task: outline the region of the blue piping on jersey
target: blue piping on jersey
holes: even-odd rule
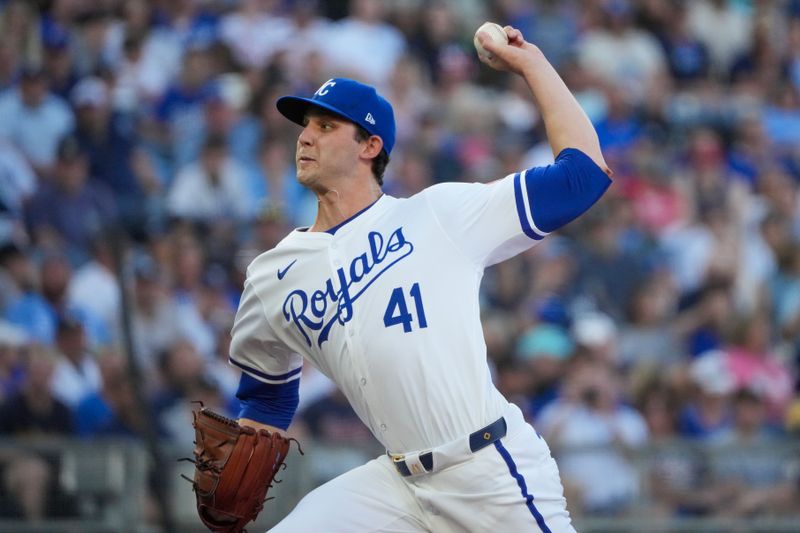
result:
[[[344,221],[324,231],[332,235],[339,229],[346,224],[350,222],[362,214],[375,204],[383,195],[381,192],[381,195],[373,202]]]
[[[565,148],[558,155],[552,165],[530,169],[514,176],[514,185],[517,213],[524,233],[532,239],[538,240],[572,221],[581,215],[599,200],[611,184],[609,177],[590,157],[578,149]],[[527,210],[525,205],[527,199]]]
[[[524,477],[518,472],[517,467],[508,451],[502,444],[501,440],[497,440],[494,444],[496,448],[508,466],[511,476],[515,478],[521,490],[522,495],[529,510],[535,519],[540,528],[543,533],[552,533],[546,524],[543,517],[536,507],[533,501],[534,499],[533,495],[529,494]]]
[[[535,232],[529,223],[522,196],[522,190],[520,180],[520,173],[516,173],[514,177],[514,188],[515,200],[518,217],[520,221],[523,232],[530,238],[534,240],[540,240],[544,237]]]
[[[230,363],[249,373],[253,374],[261,378],[272,382],[283,383],[295,378],[302,371],[302,366],[283,374],[275,375],[268,374],[237,361],[232,358],[228,358]]]

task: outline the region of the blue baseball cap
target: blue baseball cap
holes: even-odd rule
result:
[[[391,151],[395,142],[396,129],[393,110],[390,103],[376,92],[375,88],[347,78],[333,78],[321,85],[311,98],[292,96],[283,96],[276,101],[278,111],[293,122],[302,125],[305,114],[310,106],[317,107],[342,117],[362,127],[368,132],[381,138],[388,155]]]

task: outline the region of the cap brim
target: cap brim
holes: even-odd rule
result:
[[[311,107],[322,109],[347,120],[355,122],[352,118],[347,116],[339,110],[329,105],[312,99],[293,96],[284,96],[277,99],[276,106],[279,112],[291,121],[302,126],[307,110]]]

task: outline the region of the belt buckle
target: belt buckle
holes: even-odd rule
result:
[[[422,474],[429,471],[421,461],[421,451],[408,454],[388,454],[396,469],[405,477]]]
[[[410,476],[411,472],[408,467],[405,461],[405,454],[394,454],[387,452],[387,454],[390,458],[395,468],[401,476],[406,477]]]

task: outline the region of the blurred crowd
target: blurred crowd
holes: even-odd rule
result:
[[[373,84],[394,104],[399,137],[385,178],[384,192],[404,198],[440,181],[488,181],[554,160],[535,104],[523,80],[480,66],[471,43],[474,29],[485,19],[513,25],[540,47],[561,73],[595,125],[616,183],[592,211],[529,251],[487,271],[481,293],[489,361],[499,389],[523,408],[558,459],[572,513],[615,516],[626,513],[644,493],[662,516],[745,516],[797,512],[800,486],[797,458],[782,447],[800,434],[800,0],[430,0],[0,0],[0,437],[26,438],[59,436],[143,438],[149,431],[188,453],[193,437],[190,399],[236,415],[238,371],[227,364],[229,334],[248,263],[294,228],[312,223],[317,200],[294,181],[294,146],[299,129],[278,114],[273,104],[279,94],[310,94],[329,77],[348,76]],[[0,515],[32,518],[75,512],[59,489],[54,461],[23,453],[0,458]],[[291,431],[355,449],[375,442],[331,383],[307,364],[301,382],[301,405]],[[629,452],[650,449],[646,469]]]

